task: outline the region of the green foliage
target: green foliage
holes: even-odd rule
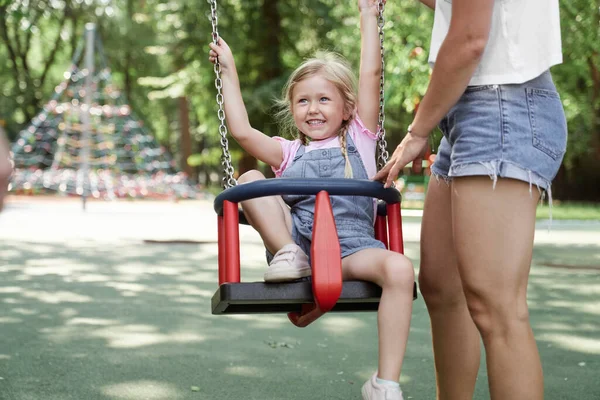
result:
[[[598,2],[586,0],[561,1],[561,17],[564,63],[554,68],[553,73],[555,80],[563,101],[569,127],[569,136],[568,149],[564,163],[568,170],[574,168],[576,162],[582,158],[593,157],[600,161],[600,8]]]
[[[554,203],[551,209],[548,205],[542,205],[538,206],[536,214],[537,219],[549,219],[551,215],[553,220],[588,220],[586,221],[596,220],[600,221],[600,206],[596,203],[559,202],[554,202]]]
[[[6,25],[6,35],[0,37],[0,119],[5,119],[12,138],[51,96],[54,88],[61,80],[80,39],[86,22],[95,22],[105,45],[105,52],[116,82],[122,88],[136,112],[148,125],[159,141],[177,155],[180,147],[180,112],[177,98],[185,96],[189,102],[194,154],[188,161],[204,174],[220,173],[220,143],[214,72],[207,55],[212,28],[209,3],[192,0],[89,0],[59,0],[51,2],[40,0],[0,0],[0,26]],[[270,135],[278,135],[278,128],[272,117],[272,106],[291,70],[320,48],[341,52],[357,69],[360,55],[360,34],[356,0],[218,0],[219,32],[230,44],[235,56],[244,98],[252,125]],[[569,177],[575,175],[585,159],[600,158],[600,12],[597,2],[586,0],[561,1],[564,63],[552,69],[562,97],[569,124],[569,146],[564,165]],[[426,89],[430,74],[427,58],[433,12],[415,0],[396,0],[387,2],[385,16],[385,84],[386,129],[390,151],[400,141],[419,101]],[[242,153],[238,145],[230,140],[233,159],[236,163]],[[10,56],[19,49],[24,57]]]

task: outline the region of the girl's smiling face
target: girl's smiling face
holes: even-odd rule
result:
[[[334,84],[320,75],[317,74],[297,82],[293,90],[292,103],[292,112],[296,126],[302,133],[313,140],[322,140],[337,135],[344,121],[350,119],[350,113],[345,110],[346,106],[343,98],[340,92]]]

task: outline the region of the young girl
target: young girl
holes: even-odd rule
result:
[[[272,167],[277,177],[296,178],[342,178],[369,179],[376,174],[375,152],[379,105],[379,85],[381,62],[377,23],[378,9],[376,0],[359,0],[362,41],[360,74],[357,97],[352,71],[342,59],[330,54],[306,61],[292,73],[284,90],[282,118],[285,124],[296,131],[298,139],[291,141],[278,137],[269,137],[250,126],[242,97],[232,53],[225,41],[210,45],[209,60],[214,63],[218,57],[221,66],[225,112],[231,134],[246,151]],[[332,206],[341,247],[343,279],[371,281],[382,287],[378,318],[379,340],[379,369],[362,388],[363,398],[369,400],[381,399],[394,400],[403,399],[398,382],[407,341],[411,316],[414,276],[412,264],[404,255],[386,250],[383,244],[374,238],[375,205],[373,199],[359,196],[332,196]],[[315,196],[271,196],[241,202],[247,218],[263,239],[271,260],[264,279],[268,282],[293,280],[310,275],[309,259]],[[244,183],[265,178],[259,171],[250,171],[241,176],[237,182]]]

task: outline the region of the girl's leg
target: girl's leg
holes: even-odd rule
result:
[[[419,277],[419,287],[427,307],[431,321],[438,400],[461,400],[472,399],[480,361],[480,337],[469,313],[460,278],[455,254],[452,230],[451,197],[451,187],[441,180],[430,179],[425,202],[421,234],[421,255]]]
[[[461,279],[470,313],[482,337],[486,351],[491,400],[543,400],[543,375],[538,351],[529,320],[526,293],[532,255],[535,224],[535,211],[539,196],[537,189],[530,192],[530,185],[524,182],[510,179],[499,179],[494,190],[488,177],[461,177],[452,182],[452,202],[454,237]]]
[[[344,258],[342,262],[343,280],[363,280],[373,282],[382,287],[382,293],[378,313],[379,358],[378,378],[398,382],[400,374],[407,343],[412,310],[414,275],[413,267],[408,258],[401,254],[382,249],[364,249]]]
[[[252,199],[241,202],[241,206],[248,221],[260,234],[267,249],[274,254],[286,245],[294,242],[291,235],[292,227],[292,221],[289,209],[280,196],[271,196]],[[239,184],[265,179],[264,175],[259,171],[255,170],[251,170],[240,176],[238,180]]]

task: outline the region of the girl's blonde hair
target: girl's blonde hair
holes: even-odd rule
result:
[[[299,138],[303,145],[308,144],[308,137],[296,127],[292,111],[292,99],[295,86],[300,82],[315,75],[319,75],[331,82],[338,90],[344,102],[344,113],[351,116],[347,120],[343,121],[338,133],[340,140],[342,153],[345,159],[345,178],[352,178],[353,174],[347,151],[347,131],[350,123],[354,117],[357,104],[356,85],[356,79],[347,61],[338,54],[330,52],[319,52],[314,57],[303,62],[290,76],[283,89],[282,98],[276,102],[279,109],[276,115],[284,133]]]

